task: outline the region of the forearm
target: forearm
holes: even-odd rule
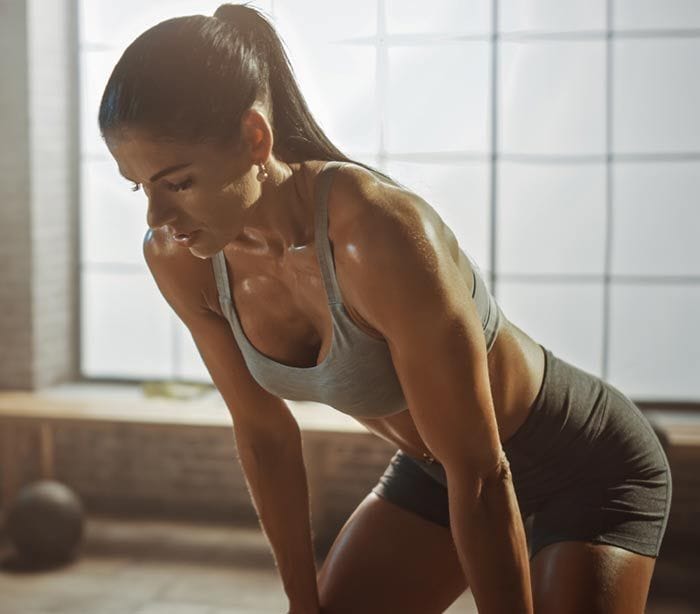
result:
[[[448,482],[449,506],[452,534],[460,560],[480,614],[532,614],[533,610],[528,554],[525,533],[509,471],[504,471],[500,478],[484,482],[480,491],[467,481],[453,480],[454,484]]]
[[[281,579],[293,611],[314,612],[318,609],[317,573],[312,545],[307,478],[303,460],[300,436],[296,435],[284,445],[262,448],[239,445],[238,452],[251,495],[264,532],[272,548]]]

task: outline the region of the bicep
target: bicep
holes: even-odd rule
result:
[[[489,379],[486,343],[480,318],[467,283],[440,230],[417,209],[411,207],[410,202],[396,202],[387,215],[373,217],[371,224],[360,224],[352,237],[345,237],[340,249],[352,249],[353,259],[345,258],[355,294],[362,304],[363,315],[370,325],[383,334],[388,344],[395,369],[417,430],[432,453],[443,465],[448,475],[457,475],[461,480],[470,476],[481,479],[499,469],[503,459]],[[403,209],[405,215],[395,214]]]
[[[426,444],[444,467],[449,480],[452,473],[461,481],[468,479],[483,479],[494,474],[502,464],[503,456],[491,391],[485,343],[475,307],[467,303],[462,314],[445,315],[431,326],[415,324],[410,327],[395,329],[392,347],[392,358],[408,404],[409,412]]]

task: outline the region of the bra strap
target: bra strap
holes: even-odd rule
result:
[[[329,161],[323,167],[316,182],[315,207],[315,235],[314,240],[329,304],[335,304],[342,303],[341,294],[337,282],[330,243],[328,236],[328,215],[327,204],[330,187],[335,171],[346,163],[337,161]]]
[[[231,301],[230,287],[225,259],[223,249],[215,254],[212,260],[214,272],[219,298],[220,305],[225,300]]]

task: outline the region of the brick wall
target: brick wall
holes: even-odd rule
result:
[[[78,3],[71,0],[28,0],[29,117],[32,231],[32,280],[33,374],[32,387],[36,389],[72,378],[79,372],[78,340],[79,186],[78,108],[79,104],[78,71],[78,41],[76,7]]]
[[[239,524],[257,524],[257,519],[236,454],[232,430],[226,427],[151,426],[106,423],[55,427],[55,476],[72,487],[82,498],[90,512],[142,515],[199,520],[229,520]],[[368,433],[303,431],[304,454],[310,491],[312,523],[318,551],[325,552],[345,520],[378,480],[395,449],[384,441]],[[667,543],[700,542],[698,487],[697,467],[700,460],[700,447],[671,447],[667,453],[672,466],[674,485],[672,510],[666,537]],[[40,477],[38,427],[22,426],[17,434],[21,484]],[[0,442],[4,428],[0,421]]]
[[[696,446],[683,446],[671,447],[667,453],[672,472],[673,490],[671,511],[667,536],[669,541],[690,541],[696,543],[700,548],[700,527],[697,522],[700,517],[700,476],[697,471],[700,466],[700,445]]]
[[[31,320],[31,260],[29,138],[27,33],[26,28],[26,3],[15,0],[0,0],[0,83],[12,85],[0,87],[0,133],[2,137],[0,156],[0,303],[3,311],[0,320],[0,387],[28,387],[32,379]]]
[[[35,389],[78,376],[77,284],[78,260],[78,227],[77,50],[75,3],[69,0],[40,1],[0,0],[0,75],[5,86],[0,88],[0,132],[3,136],[0,160],[0,303],[3,312],[0,321],[0,389]]]
[[[103,513],[219,521],[226,520],[245,525],[257,524],[257,517],[237,458],[233,433],[230,427],[152,426],[105,423],[62,424],[53,428],[54,456],[54,478],[67,484],[79,494],[89,513]],[[348,516],[378,480],[395,449],[384,441],[368,433],[337,433],[303,431],[303,445],[309,485],[312,522],[317,549],[324,552]],[[41,478],[39,429],[36,425],[14,426],[19,485]],[[7,426],[0,422],[0,447]],[[0,484],[3,477],[3,469],[0,465]],[[5,505],[0,497],[0,510]]]

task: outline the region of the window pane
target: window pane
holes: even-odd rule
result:
[[[688,161],[652,162],[633,164],[617,163],[614,168],[614,186],[612,266],[613,273],[637,275],[700,275],[700,242],[697,237],[700,226],[700,207],[697,200],[700,189],[700,163]]]
[[[377,0],[354,0],[350,2],[336,2],[330,3],[326,0],[277,0],[274,4],[274,25],[287,44],[298,46],[312,45],[321,42],[328,42],[351,38],[374,36],[377,32]]]
[[[696,110],[700,107],[700,80],[698,76],[698,59],[700,55],[700,39],[677,39],[637,40],[619,40],[614,43],[615,65],[615,91],[612,122],[614,149],[616,153],[700,151],[700,117]]]
[[[113,46],[122,50],[147,29],[162,21],[176,17],[195,14],[211,16],[223,1],[213,0],[149,0],[145,2],[137,0],[80,0],[80,13],[81,43],[87,43]],[[269,13],[271,0],[256,0],[253,6]]]
[[[503,162],[499,167],[499,201],[497,209],[498,273],[591,274],[604,274],[606,208],[606,171],[604,165],[564,164],[552,165]]]
[[[98,119],[99,105],[105,88],[112,72],[121,54],[115,50],[108,50],[104,51],[85,51],[81,53],[80,62],[81,96],[81,152],[85,155],[110,155],[99,132]]]
[[[603,279],[597,282],[585,283],[546,283],[499,281],[497,299],[506,317],[538,342],[563,359],[600,377],[602,368],[603,316]]]
[[[687,401],[700,399],[700,317],[700,285],[677,285],[666,284],[612,285],[611,292],[610,353],[610,381],[631,397],[646,400]]]
[[[111,158],[103,160],[83,159],[81,169],[82,192],[81,236],[83,260],[92,263],[106,263],[115,262],[145,266],[142,250],[142,245],[147,227],[146,221],[147,199],[143,191],[132,192],[130,183],[119,174],[116,163]]]
[[[338,3],[330,10],[328,4],[320,0],[305,0],[298,2],[276,2],[274,24],[283,42],[300,89],[315,119],[330,139],[342,150],[351,149],[356,151],[375,152],[379,145],[379,125],[376,94],[376,46],[374,41],[364,44],[340,44],[340,40],[376,35],[376,0],[365,0],[355,3]]]
[[[605,150],[605,45],[603,41],[533,41],[527,42],[503,42],[500,48],[501,58],[499,76],[499,146],[505,153],[542,154],[603,154]]]
[[[171,309],[161,295],[149,274],[108,272],[97,269],[84,271],[82,277],[81,365],[83,374],[88,377],[132,377],[136,379],[166,377],[173,374],[173,333],[170,315]]]
[[[606,0],[499,0],[499,31],[544,31],[571,32],[591,30],[606,30]]]
[[[426,33],[487,34],[491,32],[491,0],[472,0],[468,2],[455,2],[455,0],[433,0],[428,8],[425,2],[418,0],[386,0],[386,14],[387,32],[391,34]]]
[[[388,48],[389,61],[385,121],[386,150],[393,153],[414,152],[451,152],[458,151],[485,152],[490,149],[490,55],[489,44],[485,42],[465,42],[458,43]]]
[[[290,59],[298,80],[301,93],[307,102],[313,116],[332,142],[343,151],[349,149],[373,153],[379,146],[379,121],[376,98],[376,50],[374,46],[358,46],[334,44],[307,45],[305,49],[298,49]]]
[[[616,0],[612,3],[614,19],[614,29],[619,30],[637,29],[696,28],[700,27],[700,2],[696,0],[645,0]]]

